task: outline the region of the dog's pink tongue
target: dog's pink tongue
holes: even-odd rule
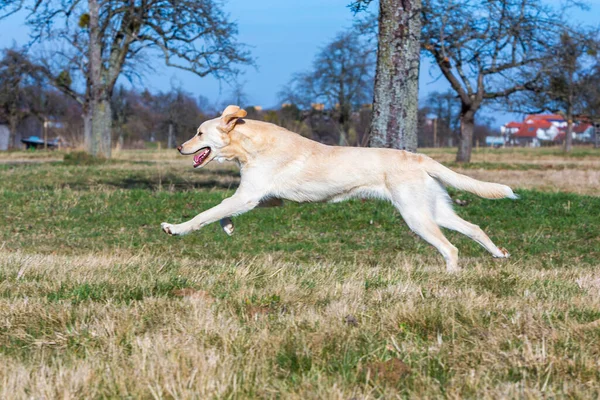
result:
[[[194,162],[195,164],[199,164],[201,161],[202,156],[204,152],[202,152],[200,153],[195,155],[194,158]]]

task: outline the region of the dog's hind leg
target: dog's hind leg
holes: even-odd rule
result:
[[[454,211],[450,202],[450,198],[444,190],[444,196],[437,196],[435,200],[435,220],[437,224],[445,228],[460,232],[478,243],[488,251],[495,257],[500,258],[508,258],[510,255],[507,250],[496,246],[480,227],[465,220],[458,216]]]
[[[231,236],[234,232],[235,227],[231,218],[227,217],[222,219],[219,222],[221,227],[225,233],[229,236]]]
[[[442,255],[446,262],[446,268],[448,272],[455,272],[459,271],[458,262],[458,251],[456,247],[451,244],[443,234],[433,218],[430,207],[426,198],[419,198],[418,194],[423,194],[427,197],[422,188],[414,190],[401,190],[395,191],[392,195],[392,201],[394,205],[399,211],[409,228],[426,241],[435,247]]]

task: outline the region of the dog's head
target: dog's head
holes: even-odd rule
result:
[[[234,128],[239,119],[247,115],[246,111],[237,106],[229,105],[223,112],[221,117],[206,121],[200,125],[195,136],[178,147],[179,152],[183,155],[197,154],[194,157],[194,168],[202,167],[221,155],[222,150],[231,143],[230,133]]]

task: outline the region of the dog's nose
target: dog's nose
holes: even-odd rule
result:
[[[177,147],[177,149],[181,154],[182,148],[182,146],[181,145]]]

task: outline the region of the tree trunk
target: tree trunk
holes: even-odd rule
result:
[[[471,110],[462,110],[460,116],[460,136],[458,142],[458,150],[456,160],[458,162],[463,162],[467,163],[471,161],[472,143],[474,130],[475,120],[475,113]]]
[[[572,149],[572,145],[573,123],[573,107],[568,105],[567,110],[567,127],[564,146],[564,151],[569,153]]]
[[[88,150],[91,146],[92,132],[92,115],[91,110],[84,110],[84,113],[82,114],[83,122],[83,141],[84,149]]]
[[[92,119],[92,135],[88,152],[96,157],[111,158],[111,142],[112,120],[111,105],[109,100],[105,98],[103,98],[93,102]]]
[[[102,42],[99,24],[99,5],[98,0],[88,0],[89,12],[89,73],[90,89],[91,121],[91,137],[85,149],[94,156],[99,157],[110,158],[111,154],[111,137],[112,119],[110,99],[111,94],[107,87],[106,75],[103,67],[102,58]]]
[[[167,148],[170,149],[174,147],[174,141],[173,128],[173,124],[169,122],[168,135]]]
[[[374,147],[385,147],[415,151],[417,147],[418,84],[420,59],[421,9],[421,0],[380,0],[378,48],[372,119],[371,122],[369,146]]]

